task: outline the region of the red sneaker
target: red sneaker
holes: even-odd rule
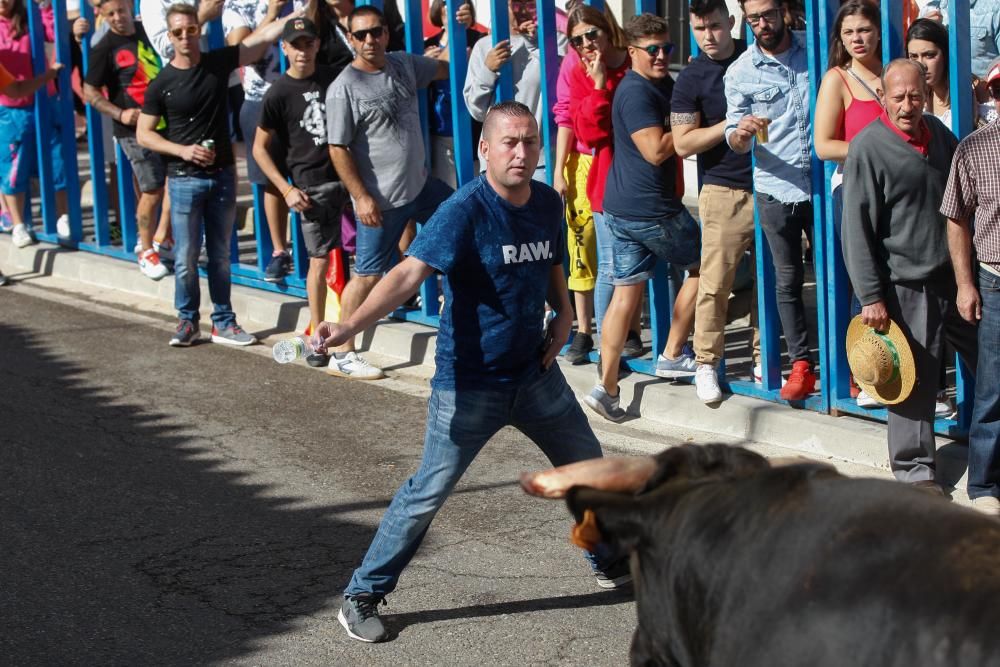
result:
[[[850,383],[849,387],[850,393],[850,397],[853,399],[857,399],[861,392],[860,388],[857,384],[852,373],[850,376]]]
[[[793,363],[791,372],[787,382],[782,388],[780,392],[780,396],[783,400],[792,401],[802,401],[815,391],[816,376],[810,368],[809,362],[804,360],[800,360]]]

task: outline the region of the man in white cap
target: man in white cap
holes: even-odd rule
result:
[[[1000,368],[1000,160],[1000,119],[994,119],[991,123],[965,138],[957,147],[940,213],[948,218],[948,242],[957,282],[957,308],[962,317],[971,324],[978,324],[979,357],[976,370],[975,401],[969,438],[968,493],[974,507],[995,515],[1000,514],[1000,380],[997,373]],[[986,78],[992,98],[1000,103],[1000,57],[989,65]]]

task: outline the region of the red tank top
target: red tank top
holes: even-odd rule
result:
[[[839,134],[843,140],[849,142],[863,129],[871,122],[880,116],[883,110],[881,103],[876,100],[860,100],[855,97],[841,68],[837,67],[835,71],[839,74],[852,97],[850,105],[845,109]]]

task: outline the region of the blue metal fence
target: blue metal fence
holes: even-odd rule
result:
[[[112,176],[118,183],[122,244],[112,243],[101,118],[89,105],[86,113],[93,205],[93,239],[84,239],[75,143],[69,68],[60,74],[58,96],[50,99],[43,88],[35,96],[42,226],[38,237],[82,250],[134,261],[133,247],[137,237],[131,168],[123,152],[116,145]],[[848,318],[848,282],[836,236],[829,184],[833,165],[822,163],[814,154],[812,168],[814,221],[813,246],[816,288],[820,389],[801,406],[819,412],[853,413],[884,420],[885,410],[860,410],[849,396],[849,377],[843,344]],[[774,286],[774,271],[769,250],[758,223],[756,231],[756,290],[759,306],[763,383],[731,378],[721,384],[731,392],[780,403],[781,367],[781,341]],[[291,216],[292,251],[297,271],[278,284],[264,282],[263,273],[273,248],[264,213],[262,187],[253,187],[255,264],[236,262],[240,250],[234,233],[233,282],[304,297],[307,260],[297,215]],[[477,147],[469,143],[472,122],[464,103],[463,88],[467,63],[465,31],[450,9],[448,18],[451,98],[457,183],[463,184],[473,177]],[[960,137],[971,131],[969,0],[958,0],[949,4],[950,72],[953,126]],[[811,108],[815,107],[816,93],[825,70],[831,21],[840,3],[806,0]],[[542,70],[542,95],[547,109],[553,107],[558,66],[555,4],[550,0],[537,0]],[[71,239],[58,240],[52,168],[46,157],[51,133],[57,129],[50,121],[49,104],[56,105],[67,183]],[[670,325],[672,293],[666,271],[650,281],[649,304],[654,355],[663,348]],[[883,57],[886,61],[903,53],[903,0],[882,0]],[[956,385],[959,419],[938,421],[937,432],[952,435],[967,431],[972,394],[968,371],[956,361]],[[423,9],[421,0],[402,0],[406,29],[406,47],[412,53],[423,53]],[[422,308],[397,312],[398,318],[437,326],[437,280],[431,279],[422,288]],[[45,70],[44,32],[36,3],[29,2],[29,25],[36,73]],[[490,0],[493,44],[510,38],[506,0]],[[70,23],[56,18],[56,56],[62,63],[70,63]],[[546,156],[546,176],[552,182],[556,128],[550,113],[542,129]],[[514,86],[511,64],[501,68],[496,99],[512,99]],[[656,0],[635,0],[625,5],[626,10],[656,12]],[[647,359],[628,360],[634,371],[652,374],[653,362]],[[222,27],[217,20],[210,28],[212,46],[222,45]],[[52,0],[56,17],[66,17],[65,0]],[[81,1],[82,15],[94,23],[90,3]],[[88,68],[89,35],[83,40],[84,70]],[[359,4],[382,4],[381,0],[362,0]],[[604,0],[589,0],[592,6],[603,7]]]

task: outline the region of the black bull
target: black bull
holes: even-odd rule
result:
[[[823,464],[806,463],[772,469],[765,458],[744,449],[720,445],[685,446],[660,453],[656,472],[637,496],[574,486],[567,495],[568,505],[578,522],[592,509],[601,536],[630,550],[639,621],[631,647],[631,664],[734,667],[967,666],[1000,665],[1000,521],[952,505],[943,499],[896,482],[843,477]]]

